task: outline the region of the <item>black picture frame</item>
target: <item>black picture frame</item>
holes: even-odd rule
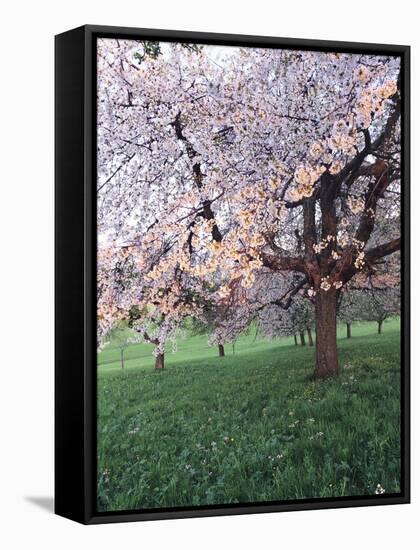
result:
[[[55,514],[86,524],[289,511],[410,503],[410,250],[409,218],[410,142],[410,47],[406,46],[189,32],[86,25],[55,36],[55,140],[55,364]],[[403,282],[401,326],[401,454],[401,494],[391,495],[313,499],[295,501],[115,512],[96,512],[96,493],[96,184],[96,41],[97,37],[142,38],[166,41],[308,50],[398,55],[402,63],[402,123],[403,175],[401,274]]]

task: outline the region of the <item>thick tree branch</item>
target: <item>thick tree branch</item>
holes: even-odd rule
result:
[[[388,166],[383,160],[379,159],[370,169],[370,174],[375,177],[370,181],[366,192],[364,196],[365,203],[359,226],[356,232],[356,239],[361,242],[367,242],[374,228],[375,222],[375,218],[378,201],[383,195],[389,185],[391,180],[388,176]]]
[[[401,242],[401,238],[396,238],[391,241],[365,251],[364,259],[366,267],[371,269],[371,266],[380,259],[400,250]],[[355,263],[358,253],[355,249],[352,254],[347,254],[344,262],[336,265],[333,272],[333,275],[339,275],[344,284],[349,281],[359,270],[355,267]]]
[[[314,196],[303,199],[303,240],[305,252],[305,263],[306,273],[310,280],[311,284],[317,283],[319,278],[319,266],[315,250],[315,246],[317,242],[316,219],[316,200]]]
[[[400,250],[401,244],[401,239],[400,237],[393,240],[373,248],[366,251],[365,257],[368,262],[373,263],[379,259],[389,255],[395,252]]]
[[[258,306],[255,311],[258,312],[270,306],[277,306],[285,310],[289,309],[292,303],[294,296],[299,293],[299,291],[303,288],[307,281],[306,276],[296,283],[296,284],[293,288],[289,289],[279,298],[274,300],[270,300]],[[285,300],[286,296],[288,298]]]
[[[387,141],[390,137],[395,126],[400,116],[400,98],[399,95],[394,99],[394,108],[390,113],[386,123],[384,129],[374,142],[371,142],[370,132],[366,129],[363,132],[365,139],[365,147],[333,178],[338,182],[343,182],[347,177],[351,176],[351,179],[354,179],[365,158],[370,154],[380,149]]]
[[[264,267],[267,267],[275,271],[295,271],[300,272],[306,274],[305,261],[303,257],[292,257],[276,255],[269,254],[262,252],[261,257]]]
[[[155,345],[158,345],[159,343],[159,339],[157,338],[153,338],[149,336],[147,332],[141,333],[143,332],[138,331],[146,341]]]
[[[174,127],[177,138],[185,143],[187,154],[190,159],[193,159],[198,156],[197,152],[185,136],[183,130],[181,123],[181,112],[178,112],[172,125]],[[202,172],[200,162],[195,162],[193,165],[193,175],[195,183],[198,189],[202,189],[204,175]],[[202,209],[205,219],[210,220],[215,220],[215,216],[211,206],[211,200],[204,200]],[[212,238],[217,242],[221,242],[223,237],[216,223],[214,223],[212,229]]]

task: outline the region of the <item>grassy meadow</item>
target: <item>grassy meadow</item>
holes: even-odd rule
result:
[[[124,371],[119,364],[119,349],[105,348],[98,356],[98,510],[105,511],[207,505],[327,497],[373,495],[379,483],[388,495],[400,491],[400,374],[399,319],[393,319],[384,323],[382,335],[376,335],[376,323],[360,323],[353,326],[351,339],[345,338],[345,326],[338,329],[341,375],[335,379],[312,381],[314,348],[295,346],[292,338],[264,341],[252,330],[237,341],[234,355],[231,345],[225,346],[226,357],[218,358],[217,349],[207,346],[207,336],[191,336],[179,341],[177,353],[166,352],[164,371],[154,371],[153,347],[146,344],[133,344],[126,350]]]

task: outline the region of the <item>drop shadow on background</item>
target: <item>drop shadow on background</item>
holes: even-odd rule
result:
[[[40,496],[28,496],[24,497],[26,501],[40,508],[49,513],[54,513],[54,501],[53,497],[47,497],[49,496],[44,497]]]

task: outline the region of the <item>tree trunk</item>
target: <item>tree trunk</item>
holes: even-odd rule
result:
[[[301,332],[300,333],[300,337],[301,345],[304,346],[306,345],[305,336],[303,331]]]
[[[224,345],[222,344],[218,344],[218,347],[219,357],[223,357],[225,356]]]
[[[298,346],[298,343],[297,336],[298,335],[294,334],[294,341],[296,346]]]
[[[382,332],[382,327],[383,321],[381,320],[377,322],[378,324],[378,334],[381,334]]]
[[[347,338],[351,338],[351,325],[350,323],[346,323],[347,327]]]
[[[310,346],[313,346],[314,344],[312,336],[311,328],[307,328],[307,331],[309,343]]]
[[[316,296],[315,305],[316,331],[316,362],[314,376],[324,378],[338,374],[339,370],[337,352],[336,329],[336,290],[332,288],[328,291],[319,290]]]
[[[120,351],[120,358],[121,364],[121,368],[124,369],[124,351],[122,348]]]
[[[164,355],[165,354],[161,353],[157,355],[155,361],[155,370],[162,370],[164,367]]]

